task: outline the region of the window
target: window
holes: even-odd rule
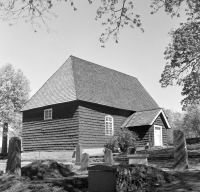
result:
[[[106,116],[105,119],[105,135],[113,135],[114,131],[113,121],[113,117],[109,116]]]
[[[52,109],[45,109],[44,112],[44,120],[52,119]]]

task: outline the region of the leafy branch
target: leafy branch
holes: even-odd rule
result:
[[[111,36],[112,36],[117,44],[119,40],[119,34],[120,28],[124,28],[124,26],[130,26],[131,28],[138,27],[144,32],[144,30],[141,26],[140,16],[136,14],[134,16],[133,9],[134,9],[133,2],[131,1],[124,0],[120,1],[114,0],[102,0],[102,4],[97,11],[96,20],[103,17],[104,15],[108,16],[105,18],[107,18],[105,22],[102,22],[102,25],[105,26],[105,32],[101,34],[100,41],[103,45],[101,46],[104,47],[105,41],[106,43]]]
[[[166,87],[170,85],[177,84],[183,86],[182,95],[187,97],[182,100],[183,108],[184,109],[189,105],[194,104],[200,102],[200,22],[196,21],[188,21],[187,23],[181,24],[179,28],[175,30],[170,32],[172,38],[172,42],[168,46],[164,54],[167,61],[165,68],[161,76],[160,82],[162,87]]]

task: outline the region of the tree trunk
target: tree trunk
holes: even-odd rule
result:
[[[3,126],[2,142],[2,149],[1,153],[3,154],[7,154],[7,144],[8,130],[8,123],[5,122]]]

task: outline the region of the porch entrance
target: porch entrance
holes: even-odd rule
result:
[[[154,125],[154,146],[162,146],[162,126],[160,126]]]

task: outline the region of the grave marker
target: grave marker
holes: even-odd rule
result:
[[[8,157],[6,168],[6,172],[9,173],[11,173],[21,176],[21,140],[17,137],[12,137],[9,142]]]
[[[8,131],[8,123],[4,123],[3,126],[2,142],[2,148],[1,153],[3,154],[7,154],[7,145]]]
[[[104,155],[105,164],[109,165],[113,165],[113,161],[114,163],[113,158],[112,151],[108,149],[106,149]]]
[[[176,170],[183,170],[188,168],[188,156],[187,152],[186,143],[185,137],[183,131],[179,130],[174,130],[173,132],[174,148],[174,167],[172,167]]]
[[[83,152],[81,144],[78,143],[76,146],[76,158],[75,165],[81,165],[82,155],[82,150]]]
[[[85,153],[82,155],[81,166],[80,171],[86,171],[88,166],[89,166],[89,154]]]
[[[97,166],[88,167],[88,187],[90,192],[116,192],[116,180],[117,182],[116,173],[117,169],[118,168],[105,165],[95,165]]]

